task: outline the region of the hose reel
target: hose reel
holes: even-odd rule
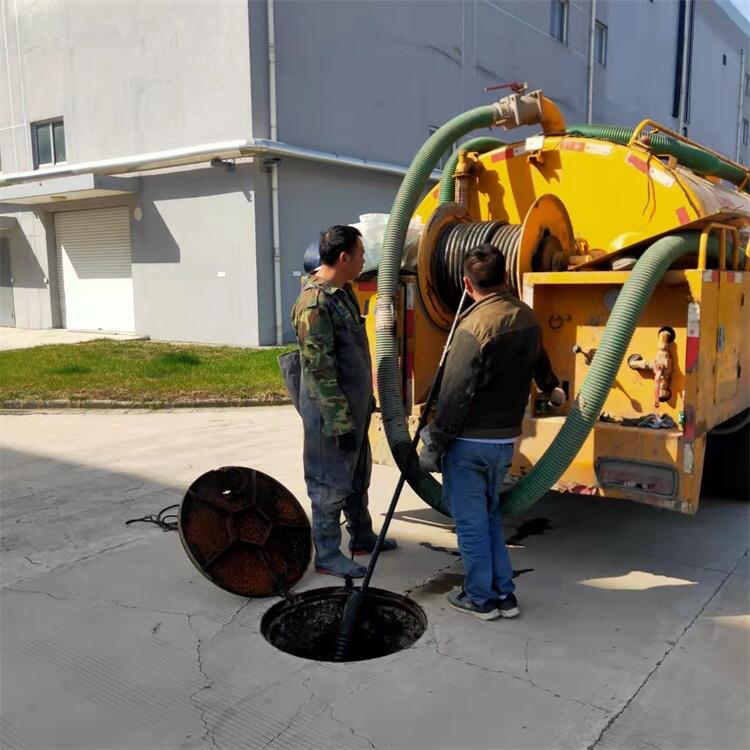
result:
[[[576,252],[574,235],[568,214],[562,202],[555,195],[547,194],[536,200],[528,210],[522,224],[512,224],[504,220],[473,221],[467,209],[457,203],[446,202],[438,206],[428,221],[420,242],[418,254],[418,272],[420,295],[431,320],[444,329],[449,328],[463,289],[463,262],[467,251],[487,241],[505,256],[507,285],[516,298],[523,296],[523,274],[532,271],[555,271],[567,269],[568,257]]]

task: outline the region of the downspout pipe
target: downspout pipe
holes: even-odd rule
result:
[[[591,125],[593,121],[593,96],[595,53],[596,23],[596,14],[597,0],[591,0],[589,41],[589,57],[588,61],[586,122]]]
[[[735,161],[740,162],[741,155],[743,108],[744,97],[746,60],[744,47],[741,51],[740,72],[739,89],[738,110],[737,127],[736,144]]]
[[[677,132],[681,135],[685,135],[685,126],[687,115],[687,92],[688,70],[689,43],[690,27],[691,4],[692,0],[685,0],[685,8],[682,55],[682,68],[681,73],[680,96],[679,119]]]
[[[277,347],[283,344],[283,322],[281,276],[279,201],[278,158],[272,158],[269,164],[271,180],[272,238],[273,260],[274,297],[275,305],[275,338]],[[274,13],[274,0],[267,0],[268,69],[269,97],[269,119],[271,140],[275,142],[277,138],[276,66],[276,55]]]

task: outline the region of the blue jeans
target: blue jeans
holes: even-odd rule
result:
[[[503,533],[499,496],[502,482],[512,462],[514,444],[479,443],[455,440],[442,458],[443,486],[445,499],[455,523],[465,574],[464,591],[477,606],[483,607],[490,602],[514,591],[513,572]]]

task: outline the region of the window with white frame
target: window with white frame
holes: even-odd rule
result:
[[[551,35],[563,44],[567,44],[568,32],[569,0],[552,0],[551,31]]]
[[[595,62],[605,67],[606,65],[608,34],[608,29],[606,25],[598,21],[595,23],[594,56]]]
[[[52,166],[66,161],[64,126],[62,118],[36,123],[32,123],[31,128],[32,146],[35,169],[47,166]]]
[[[747,119],[743,119],[742,124],[742,141],[743,145],[748,145],[748,137],[749,133],[748,132],[750,128],[750,123]]]

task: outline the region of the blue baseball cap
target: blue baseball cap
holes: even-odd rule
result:
[[[319,243],[317,242],[310,243],[305,250],[303,258],[303,268],[306,273],[311,273],[318,269],[321,264],[319,248]]]

